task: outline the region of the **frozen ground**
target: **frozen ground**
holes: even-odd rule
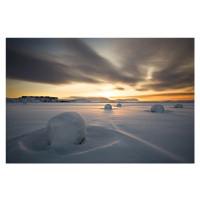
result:
[[[183,103],[184,108],[174,108],[175,103],[162,103],[165,109],[165,113],[154,113],[150,112],[151,107],[155,103],[130,103],[122,104],[122,107],[117,108],[116,104],[112,104],[114,110],[103,110],[105,103],[30,103],[26,104],[16,103],[7,103],[6,108],[6,162],[9,163],[178,163],[194,163],[194,103]],[[79,145],[61,142],[57,142],[50,146],[46,144],[46,139],[44,135],[44,129],[49,119],[58,114],[71,111],[80,113],[87,120],[87,128],[86,139],[84,143]]]

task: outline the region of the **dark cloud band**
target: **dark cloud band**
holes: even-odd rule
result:
[[[91,47],[80,39],[68,38],[69,39],[57,38],[52,39],[32,38],[8,38],[6,41],[6,76],[13,79],[52,84],[67,84],[79,82],[80,83],[89,83],[93,84],[97,83],[116,84],[120,83],[129,85],[135,89],[141,91],[151,90],[156,91],[162,91],[194,87],[194,38],[152,38],[113,39],[113,53],[118,57],[119,67],[116,67],[109,59],[102,56]],[[121,87],[116,87],[117,90],[125,90]],[[151,73],[150,77],[147,76]]]

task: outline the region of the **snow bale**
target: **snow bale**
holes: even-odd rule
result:
[[[158,105],[153,105],[151,108],[151,112],[162,113],[164,112],[164,107],[161,105],[156,104]]]
[[[121,103],[119,103],[118,102],[117,107],[122,107]]]
[[[183,108],[183,105],[181,104],[177,104],[173,107],[176,108]]]
[[[110,104],[106,104],[104,108],[104,109],[108,110],[112,110],[112,106]]]
[[[85,119],[79,113],[73,112],[66,112],[55,116],[49,120],[47,124],[45,129],[45,133],[47,137],[48,144],[50,145],[54,143],[55,142],[60,142],[58,141],[76,144],[81,144],[85,137],[87,127]]]

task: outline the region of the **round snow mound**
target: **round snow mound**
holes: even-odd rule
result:
[[[48,144],[50,145],[54,143],[55,142],[61,141],[62,142],[67,142],[77,144],[81,144],[85,137],[87,127],[85,119],[79,114],[75,112],[66,112],[55,116],[49,120],[47,124],[45,129],[45,133],[47,137]]]
[[[173,107],[176,108],[183,108],[183,105],[181,104],[177,104]]]
[[[106,104],[104,108],[104,109],[108,110],[112,110],[112,106],[110,104]]]
[[[117,107],[122,107],[121,103],[119,103],[118,102]]]
[[[161,105],[155,105],[151,107],[151,112],[162,113],[164,112],[164,107]]]

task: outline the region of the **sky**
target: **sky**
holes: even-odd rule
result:
[[[17,98],[23,96],[52,96],[61,99],[67,99],[74,96],[79,97],[104,97],[112,99],[118,98],[137,99],[141,101],[158,100],[194,100],[194,38],[6,38],[6,98]]]

